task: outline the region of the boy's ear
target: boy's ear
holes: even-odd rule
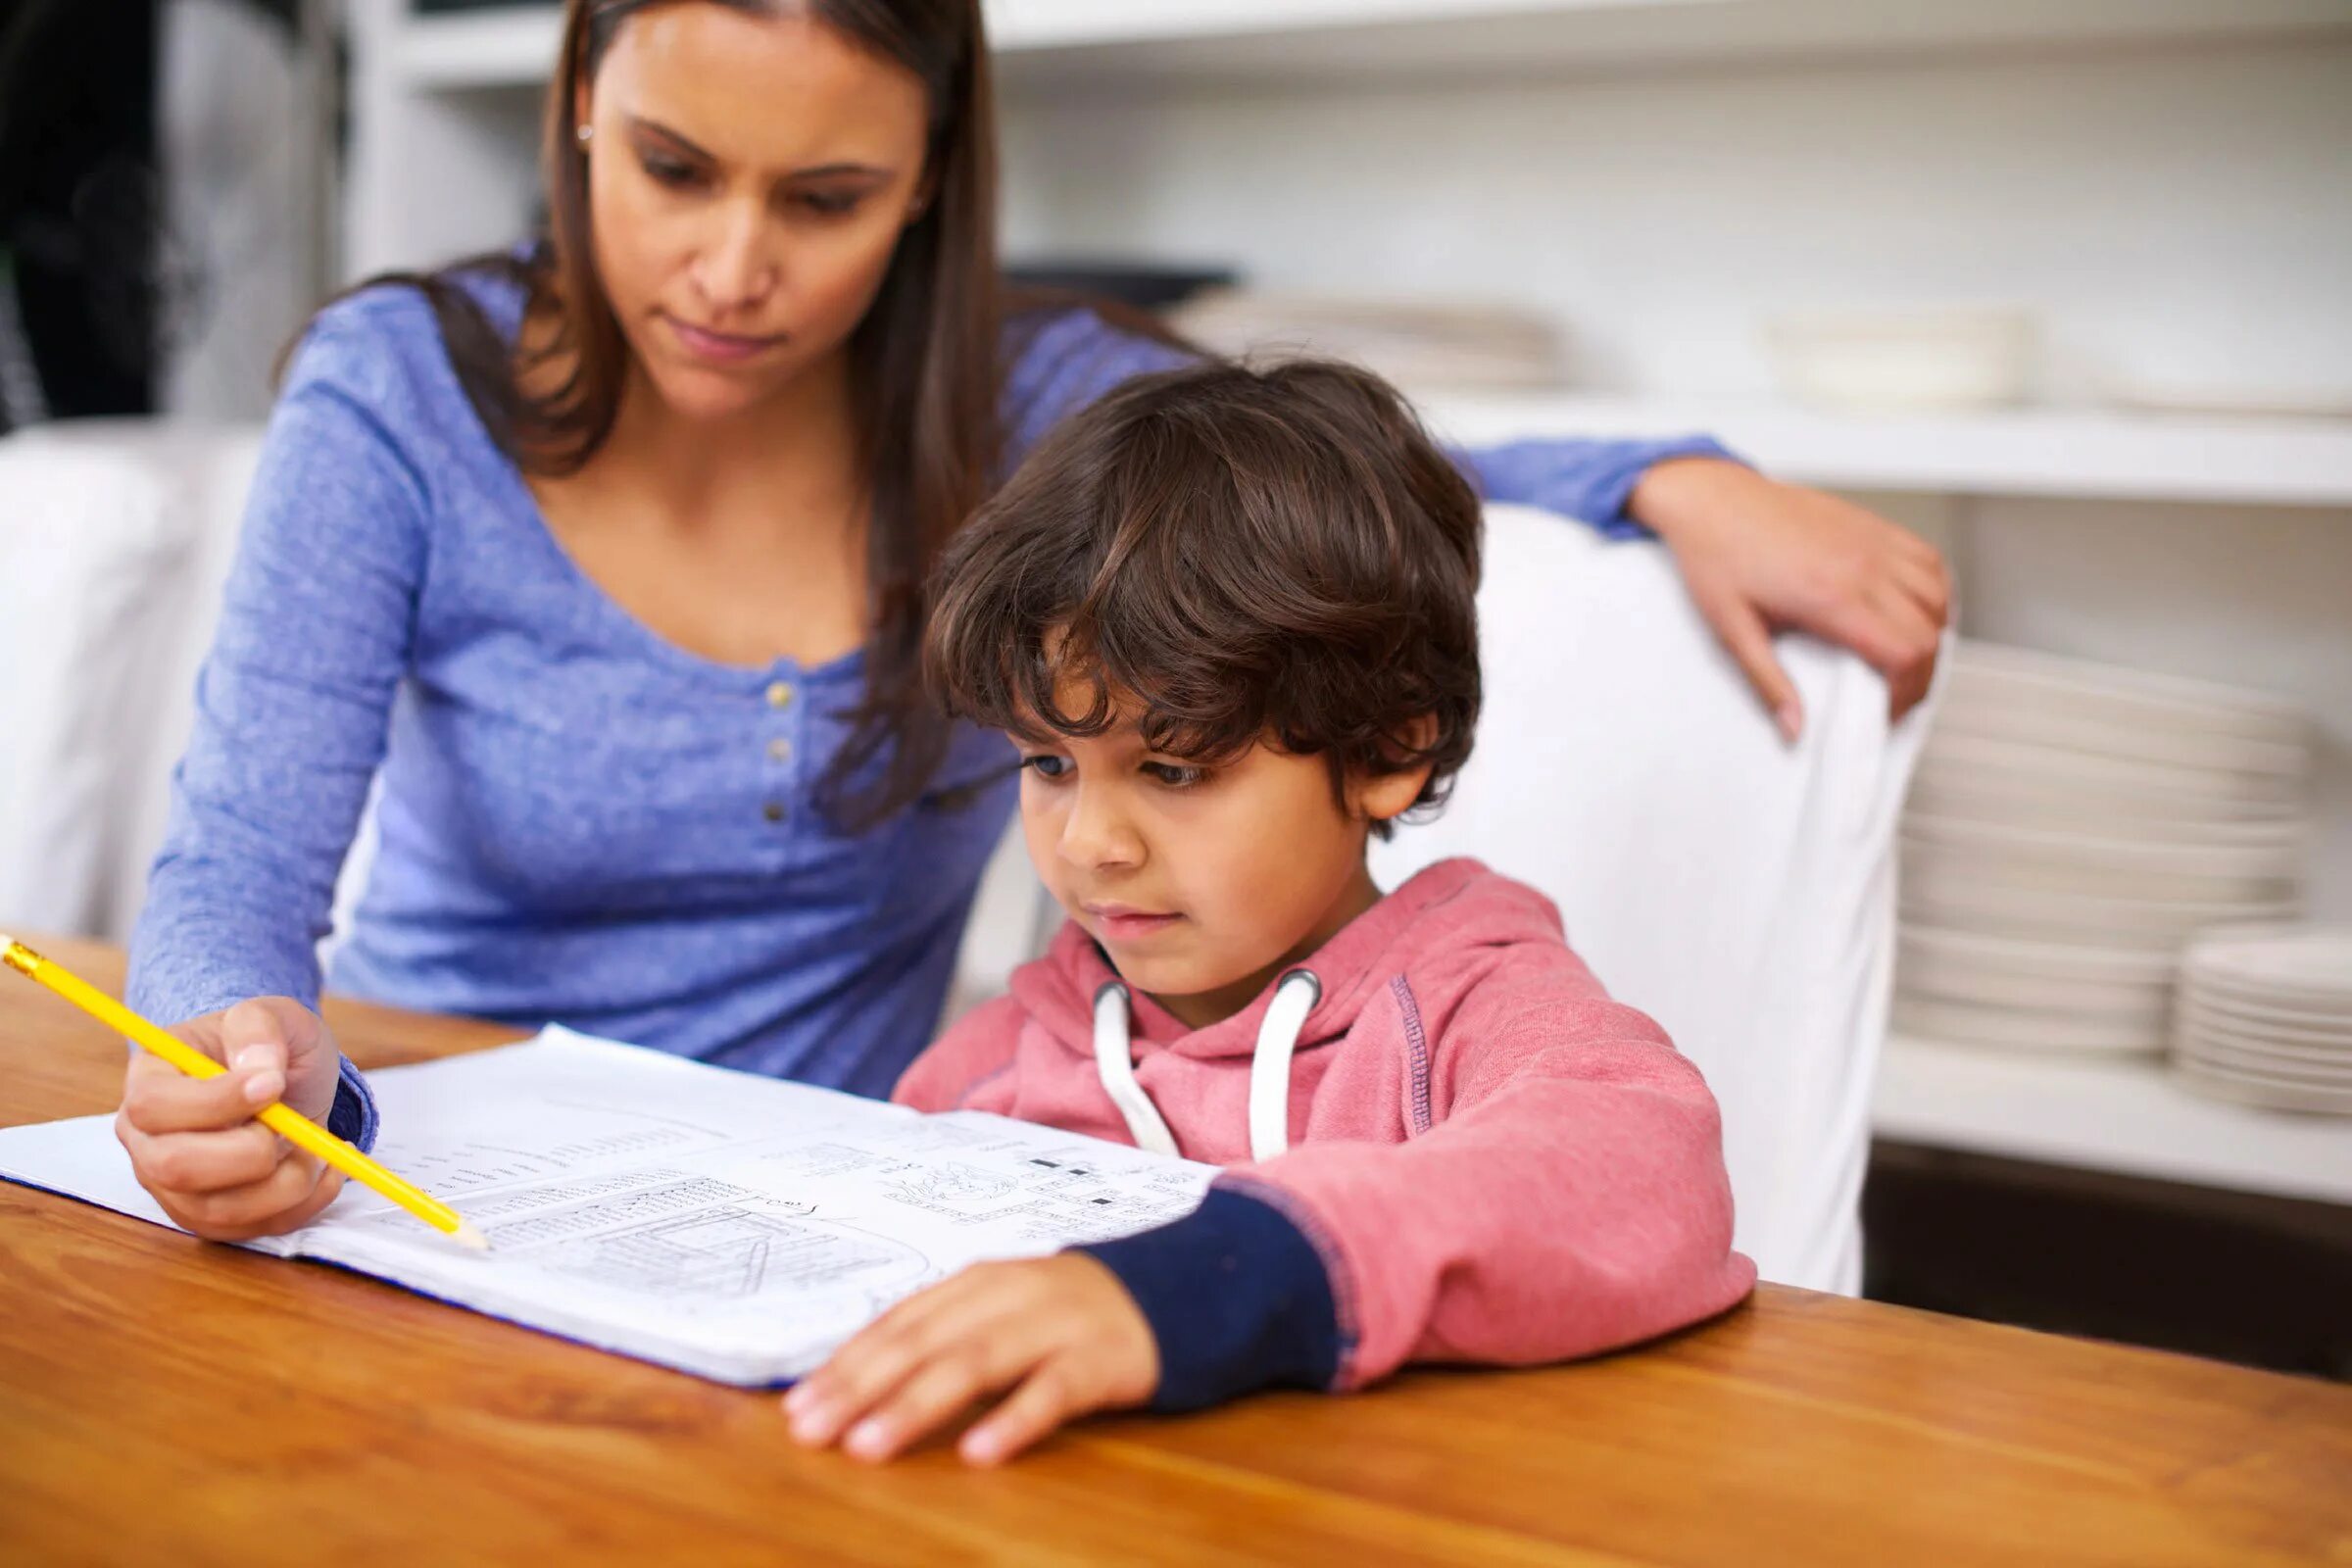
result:
[[[1351,805],[1357,813],[1372,820],[1385,822],[1395,819],[1415,805],[1428,781],[1434,764],[1425,762],[1399,771],[1361,775],[1351,781]],[[1402,756],[1427,750],[1437,739],[1438,721],[1435,714],[1420,714],[1401,726],[1391,738],[1396,751]]]

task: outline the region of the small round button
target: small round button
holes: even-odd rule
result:
[[[766,749],[768,758],[773,761],[780,763],[788,761],[792,755],[792,747],[788,739],[778,738],[770,741]]]
[[[786,815],[785,806],[777,802],[768,802],[762,808],[762,814],[765,820],[772,824],[782,822]]]
[[[789,705],[794,695],[794,690],[789,682],[778,680],[769,685],[766,691],[766,701],[771,708],[782,709]]]

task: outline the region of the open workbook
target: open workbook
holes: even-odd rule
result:
[[[976,1260],[1048,1254],[1071,1244],[1137,1233],[1196,1207],[1215,1169],[982,1112],[921,1113],[845,1094],[724,1070],[554,1028],[525,1044],[370,1074],[385,1128],[376,1156],[458,1209],[491,1240],[489,1253],[471,1253],[355,1183],[304,1231],[244,1245],[274,1255],[326,1261],[507,1320],[732,1384],[764,1385],[800,1377],[893,1301]],[[134,1180],[107,1115],[0,1130],[0,1175],[161,1224],[171,1223]]]

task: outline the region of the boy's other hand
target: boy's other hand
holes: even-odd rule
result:
[[[838,1444],[853,1456],[877,1461],[891,1458],[982,1402],[1005,1396],[964,1434],[957,1450],[968,1463],[991,1466],[1013,1456],[1068,1421],[1097,1410],[1135,1406],[1150,1399],[1160,1379],[1157,1344],[1144,1316],[1115,1275],[1088,1254],[1067,1251],[1049,1258],[976,1265],[901,1302],[841,1348],[827,1363],[796,1386],[784,1401],[795,1439],[812,1447]]]

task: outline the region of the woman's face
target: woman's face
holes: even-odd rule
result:
[[[618,322],[653,385],[669,408],[692,418],[720,418],[755,406],[842,349],[877,293],[900,236],[925,198],[926,97],[918,77],[801,12],[758,17],[713,4],[658,7],[623,24],[578,111],[590,126],[588,184],[595,262]]]

